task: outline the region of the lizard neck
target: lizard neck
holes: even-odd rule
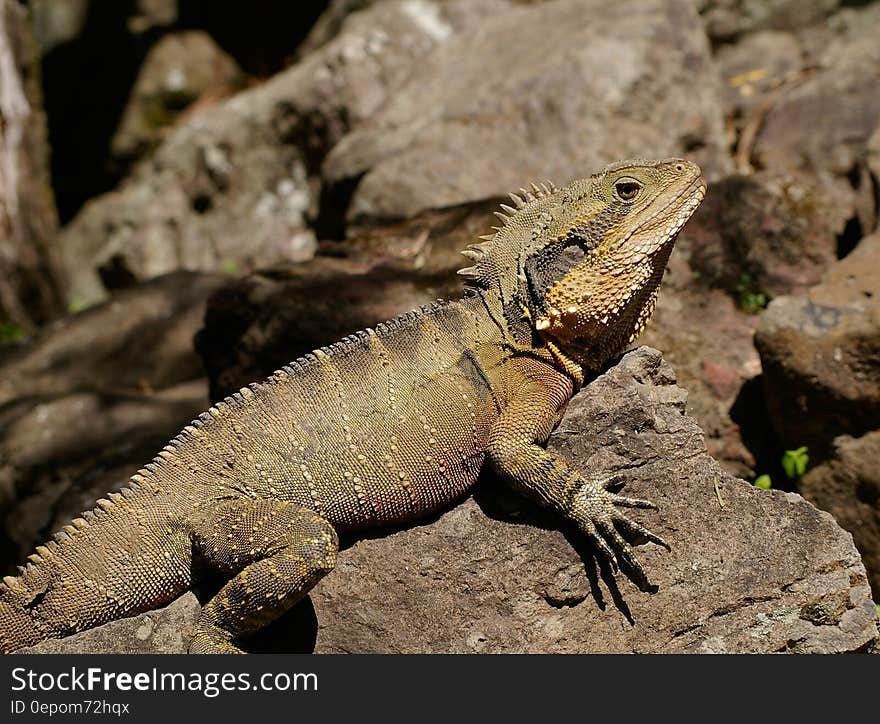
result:
[[[642,333],[653,315],[665,267],[672,248],[670,244],[646,262],[643,271],[644,282],[639,290],[633,294],[625,305],[609,314],[586,335],[566,339],[555,335],[549,330],[540,333],[565,370],[572,366],[581,366],[586,374],[598,373],[606,363],[624,352]]]
[[[569,376],[577,389],[582,386],[585,378],[584,367],[578,356],[551,339],[543,337],[534,330],[528,308],[520,302],[518,295],[506,299],[499,289],[481,290],[472,296],[480,301],[485,313],[498,331],[498,338],[495,342],[505,357],[529,357],[538,359],[554,367]]]

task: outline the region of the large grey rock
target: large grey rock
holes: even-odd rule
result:
[[[259,263],[310,258],[316,242],[303,217],[310,203],[304,164],[295,149],[282,147],[272,124],[253,109],[251,92],[234,97],[218,111],[200,114],[174,132],[149,161],[138,167],[120,189],[91,200],[61,234],[62,247],[71,283],[68,300],[78,309],[106,298],[107,291],[180,269],[214,271],[248,269]]]
[[[763,171],[748,175],[732,174],[711,185],[711,192],[686,228],[690,266],[711,286],[724,289],[735,297],[741,296],[746,286],[773,296],[802,292],[819,282],[828,268],[837,261],[838,236],[844,232],[851,211],[832,187],[821,187],[813,175],[801,172],[779,173]],[[744,275],[750,282],[743,284]]]
[[[313,256],[316,238],[308,220],[318,207],[319,188],[308,178],[332,145],[355,124],[384,104],[391,92],[411,74],[419,59],[456,32],[454,23],[475,21],[482,9],[492,13],[494,4],[478,3],[472,7],[461,0],[438,6],[424,2],[388,2],[350,16],[338,37],[302,61],[261,86],[239,94],[220,105],[193,116],[167,138],[148,161],[140,165],[119,189],[90,201],[64,231],[62,241],[68,273],[72,280],[69,297],[76,306],[94,303],[106,296],[106,289],[179,269],[245,271],[279,262],[297,262]],[[447,21],[445,7],[471,7]]]
[[[301,58],[318,49],[330,41],[339,34],[345,21],[351,14],[364,9],[383,0],[329,0],[326,7],[312,26],[303,42],[297,47],[296,55]]]
[[[880,234],[876,233],[863,239],[849,255],[830,269],[821,283],[803,295],[779,297],[771,302],[758,327],[755,340],[762,362],[769,419],[785,448],[809,447],[815,459],[823,458],[830,452],[834,438],[841,434],[859,435],[877,428],[880,414],[880,294]]]
[[[336,144],[323,167],[326,182],[340,186],[357,184],[347,212],[349,219],[406,218],[419,211],[503,195],[534,179],[549,178],[560,184],[592,172],[617,158],[686,155],[700,162],[712,177],[728,166],[719,104],[719,79],[700,20],[689,0],[608,3],[597,0],[558,0],[510,9],[452,37],[423,60],[405,85],[373,116]]]
[[[155,653],[185,653],[200,609],[199,603],[195,596],[189,593],[164,608],[138,616],[108,623],[96,629],[61,640],[43,642],[21,652],[24,653],[82,653],[86,650],[84,636],[89,636],[88,651],[124,654]]]
[[[735,121],[740,130],[752,112],[766,102],[767,97],[787,81],[791,81],[804,68],[801,47],[794,33],[780,31],[762,31],[747,35],[735,43],[722,45],[715,51],[723,82],[724,119]]]
[[[840,256],[845,255],[860,237],[877,227],[876,199],[866,164],[866,144],[880,117],[880,104],[874,91],[880,76],[880,58],[875,43],[880,22],[880,5],[875,3],[860,7],[835,8],[836,2],[781,3],[727,2],[706,4],[707,19],[735,8],[738,21],[748,19],[754,10],[761,28],[778,28],[750,33],[733,42],[716,45],[716,56],[724,81],[724,117],[734,138],[737,170],[749,175],[756,169],[780,188],[794,190],[791,206],[801,206],[803,221],[812,216],[843,219],[837,230]]]
[[[850,538],[830,517],[794,494],[762,491],[723,473],[705,452],[701,430],[684,412],[686,395],[656,349],[642,348],[627,355],[574,399],[549,445],[578,467],[600,475],[624,470],[629,494],[655,499],[659,511],[634,514],[671,543],[671,553],[650,543],[637,547],[656,589],[640,590],[626,578],[597,570],[590,550],[575,531],[559,531],[560,521],[487,479],[473,496],[434,520],[407,529],[357,541],[341,553],[337,568],[310,593],[311,606],[301,603],[289,618],[300,623],[299,630],[277,628],[269,647],[275,650],[311,648],[319,652],[865,652],[877,641],[876,615],[863,566]],[[198,608],[189,594],[165,609],[29,649],[34,652],[183,651]]]
[[[433,26],[436,33],[442,34],[443,29],[466,27],[468,23],[491,12],[502,12],[520,0],[446,0],[403,0],[407,12],[426,26]],[[296,55],[301,58],[318,49],[333,40],[346,26],[352,15],[375,5],[395,3],[399,0],[330,0],[326,8],[311,28],[308,35],[296,50]]]
[[[843,177],[851,173],[864,158],[866,142],[880,120],[880,96],[875,92],[880,78],[880,46],[877,42],[877,29],[880,25],[880,6],[875,5],[859,11],[842,12],[838,32],[830,35],[825,31],[819,36],[823,42],[821,54],[816,58],[816,67],[803,75],[799,82],[789,85],[766,114],[755,142],[754,159],[757,166],[778,171],[802,170],[819,175]]]

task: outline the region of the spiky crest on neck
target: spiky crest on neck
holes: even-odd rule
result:
[[[495,213],[502,225],[493,227],[493,233],[479,237],[482,241],[469,246],[460,253],[475,263],[472,266],[457,271],[465,279],[466,289],[479,290],[496,298],[500,309],[519,308],[518,293],[522,280],[519,268],[521,255],[537,241],[552,218],[546,211],[557,203],[560,190],[549,180],[540,184],[532,183],[529,189],[521,188],[518,193],[509,193],[513,205],[501,204],[501,210]]]

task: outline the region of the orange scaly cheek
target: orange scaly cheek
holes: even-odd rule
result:
[[[580,336],[589,324],[589,317],[583,309],[574,304],[569,304],[561,310],[554,306],[548,306],[546,316],[538,320],[536,327],[540,330],[546,329],[558,339],[567,340]]]
[[[602,301],[595,296],[595,278],[589,278],[586,273],[576,269],[547,291],[547,308],[548,329],[556,336],[562,339],[570,339],[581,335],[586,327],[595,322],[597,309],[596,304]]]
[[[584,336],[601,329],[612,323],[623,311],[628,304],[651,279],[652,269],[648,261],[623,267],[626,273],[601,273],[594,269],[575,269],[547,291],[546,316],[536,325],[538,329],[546,329],[556,337],[564,341]]]
[[[592,292],[595,284],[595,280],[588,270],[579,267],[572,270],[555,284],[547,290],[547,312],[555,326],[562,325],[566,327],[578,324],[578,320],[588,312],[593,297]]]

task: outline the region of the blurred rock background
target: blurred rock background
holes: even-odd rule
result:
[[[640,341],[661,349],[688,394],[687,408],[705,432],[707,451],[732,475],[804,495],[851,532],[871,576],[875,600],[880,593],[880,312],[880,2],[830,0],[338,0],[293,3],[281,0],[0,0],[0,556],[8,569],[53,530],[127,477],[206,405],[313,348],[435,298],[458,294],[459,249],[489,228],[498,198],[534,179],[564,183],[622,157],[687,156],[703,165],[710,193],[678,241],[653,323]]]

